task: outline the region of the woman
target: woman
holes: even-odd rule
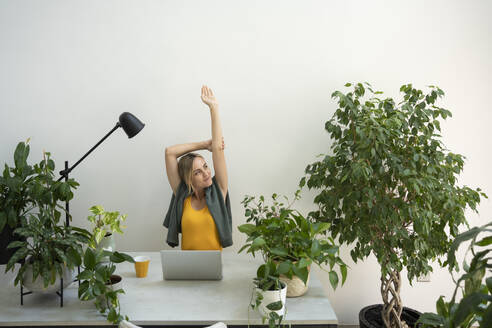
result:
[[[171,202],[163,225],[168,228],[167,243],[174,248],[179,244],[178,234],[182,232],[182,250],[219,250],[232,245],[232,220],[228,190],[228,181],[223,139],[219,116],[219,110],[218,103],[212,91],[207,86],[203,86],[201,92],[201,99],[210,108],[212,132],[212,139],[207,141],[175,145],[166,148],[165,153],[166,170],[169,182],[173,192]],[[206,149],[212,152],[213,164],[216,176],[212,177],[210,169],[202,156],[191,151]]]

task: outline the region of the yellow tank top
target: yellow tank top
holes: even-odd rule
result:
[[[203,209],[196,211],[191,204],[191,195],[184,200],[182,219],[181,221],[182,239],[182,250],[222,250],[218,233],[215,223],[206,204]]]

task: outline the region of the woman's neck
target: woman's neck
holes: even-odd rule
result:
[[[202,190],[196,191],[193,193],[193,195],[196,199],[200,201],[204,199],[205,197],[205,192],[203,188]]]

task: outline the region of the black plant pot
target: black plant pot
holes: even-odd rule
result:
[[[384,324],[381,315],[383,304],[375,304],[363,308],[359,313],[359,322],[360,328],[384,328]],[[407,323],[409,327],[416,328],[416,323],[422,313],[414,310],[403,306],[403,310],[401,315],[401,319]]]
[[[11,249],[7,249],[7,247],[11,241],[19,240],[18,236],[13,236],[13,229],[7,224],[6,223],[3,230],[1,234],[0,232],[0,265],[5,264],[7,264],[10,259],[15,252],[16,252],[18,248]]]

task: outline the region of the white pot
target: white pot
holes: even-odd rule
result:
[[[115,277],[115,279],[117,279],[119,278],[119,281],[112,284],[110,284],[112,288],[113,291],[115,291],[122,288],[122,277],[118,275],[113,275],[110,277]],[[101,305],[103,309],[106,309],[107,307],[105,303],[105,300],[104,295],[98,295],[97,298]],[[118,278],[116,278],[117,276]]]
[[[115,242],[114,238],[112,234],[107,234],[101,241],[97,246],[98,251],[99,250],[102,249],[104,250],[113,252],[115,249]]]
[[[33,269],[31,264],[26,264],[27,268],[23,275],[23,287],[27,289],[32,292],[39,293],[53,293],[61,290],[60,283],[60,277],[58,273],[54,284],[44,287],[44,280],[42,276],[38,276],[35,281],[32,280],[33,276]],[[74,280],[74,270],[68,269],[65,265],[63,268],[63,289],[67,288]]]
[[[283,283],[284,287],[280,290],[266,291],[261,290],[263,289],[255,288],[255,301],[258,294],[264,295],[258,308],[261,315],[268,318],[270,312],[275,312],[282,317],[285,313],[285,308],[287,289],[287,285]],[[279,301],[283,302],[282,303],[282,308],[276,311],[272,311],[267,308],[267,305],[274,303]]]

